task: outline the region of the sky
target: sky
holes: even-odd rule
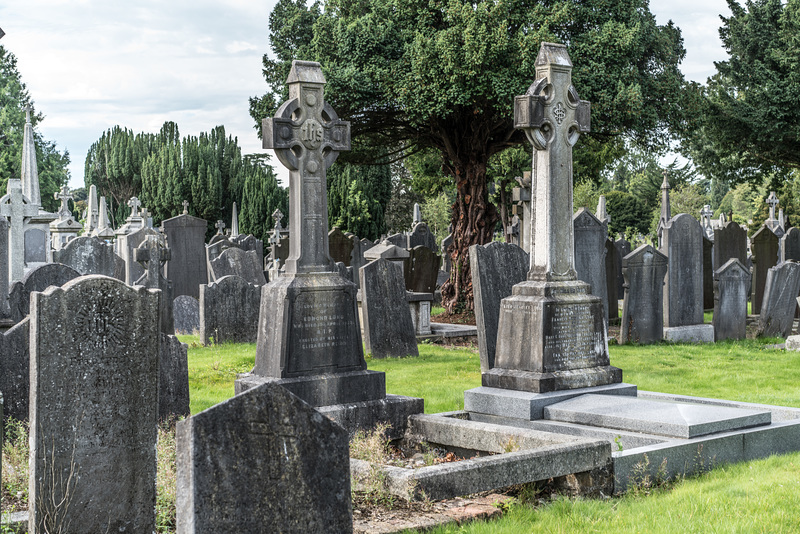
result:
[[[218,125],[224,125],[228,134],[237,137],[244,153],[264,153],[249,114],[249,97],[263,94],[266,88],[261,72],[262,57],[268,50],[268,16],[276,1],[253,2],[249,0],[140,0],[135,2],[114,0],[14,0],[0,3],[0,27],[6,34],[0,42],[17,57],[19,71],[34,101],[35,109],[46,116],[38,128],[45,138],[70,151],[70,188],[82,187],[86,152],[105,130],[117,125],[139,132],[157,132],[165,121],[177,122],[182,136],[206,132]],[[703,83],[714,71],[713,62],[725,59],[718,32],[721,14],[730,15],[726,0],[654,0],[649,6],[659,25],[671,20],[681,29],[687,53],[681,68],[686,78]],[[278,177],[287,184],[288,172],[273,158]]]

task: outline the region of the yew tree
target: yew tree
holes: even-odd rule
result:
[[[567,43],[574,66],[573,83],[581,97],[592,102],[592,133],[578,144],[597,152],[620,145],[623,137],[647,149],[663,149],[672,135],[685,126],[683,98],[685,82],[677,66],[685,54],[679,29],[671,23],[659,27],[644,0],[576,0],[564,1],[500,0],[471,2],[462,0],[328,0],[308,6],[301,0],[280,0],[270,15],[269,28],[273,55],[264,55],[264,75],[269,88],[265,95],[251,99],[251,114],[257,123],[274,112],[287,95],[284,85],[293,59],[320,61],[327,80],[326,99],[343,119],[351,122],[355,151],[339,159],[375,163],[377,153],[400,159],[421,150],[434,150],[441,159],[442,170],[453,179],[457,193],[452,213],[454,243],[450,251],[454,266],[449,280],[442,288],[443,303],[449,311],[473,306],[468,247],[491,241],[499,220],[498,209],[488,200],[487,165],[492,156],[526,140],[513,127],[513,102],[535,79],[535,62],[541,41]],[[594,161],[591,157],[576,156],[576,161]]]

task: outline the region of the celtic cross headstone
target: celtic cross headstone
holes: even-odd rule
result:
[[[70,217],[72,215],[69,209],[68,204],[69,200],[73,199],[68,186],[64,185],[59,191],[54,193],[54,198],[61,201],[60,209],[58,213],[60,218],[64,219]]]
[[[131,208],[131,212],[130,217],[140,217],[139,210],[141,206],[141,201],[137,197],[133,197],[128,201],[127,205]]]

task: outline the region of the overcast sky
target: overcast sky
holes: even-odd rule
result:
[[[46,139],[55,141],[60,149],[67,148],[72,158],[70,187],[83,187],[83,170],[87,150],[108,128],[118,125],[140,132],[156,132],[166,120],[177,122],[181,135],[195,135],[221,124],[229,135],[237,136],[244,153],[263,151],[248,111],[248,98],[265,92],[260,60],[268,48],[268,16],[276,0],[257,2],[246,0],[145,0],[123,2],[116,0],[13,0],[0,3],[0,27],[7,33],[0,43],[17,57],[19,70],[35,102],[36,109],[47,117],[38,127]],[[656,0],[649,6],[661,25],[671,19],[681,28],[687,53],[682,69],[688,79],[703,82],[714,72],[713,61],[726,58],[719,39],[720,14],[730,15],[725,0]],[[287,175],[276,159],[272,158],[280,177]]]

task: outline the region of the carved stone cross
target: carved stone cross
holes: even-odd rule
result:
[[[31,203],[28,198],[23,195],[21,180],[13,178],[8,180],[7,189],[7,194],[0,199],[0,214],[8,219],[9,223],[8,229],[9,233],[9,259],[10,281],[21,280],[24,274],[24,223],[26,219],[36,216],[39,211],[39,207]]]
[[[140,244],[134,251],[134,260],[145,268],[144,283],[146,288],[160,289],[160,281],[162,269],[165,263],[170,259],[171,253],[170,249],[166,247],[163,236],[158,235],[148,235],[145,241]]]
[[[59,191],[54,193],[54,198],[57,200],[61,199],[61,205],[58,213],[59,213],[60,218],[65,219],[71,216],[71,211],[69,210],[68,203],[73,197],[70,193],[68,186],[64,185]]]
[[[323,87],[326,82],[319,63],[294,60],[287,82],[289,89],[289,100],[281,105],[274,118],[264,118],[262,125],[263,148],[273,149],[281,163],[290,170],[290,250],[285,269],[287,274],[315,272],[333,272],[335,267],[329,255],[326,180],[326,171],[338,156],[339,152],[350,149],[350,123],[339,120],[333,108],[324,102]]]
[[[128,201],[127,205],[131,208],[131,212],[130,217],[139,217],[139,209],[141,206],[141,202],[138,198],[134,196]]]
[[[226,226],[223,220],[218,220],[214,227],[218,229],[218,234],[223,234],[223,231]]]
[[[779,201],[774,191],[771,191],[769,196],[766,202],[769,206],[769,221],[773,221],[777,220],[775,215],[775,211]]]
[[[183,209],[183,214],[186,215],[188,214],[188,210],[189,202],[186,200],[185,199],[182,203]]]
[[[532,225],[531,265],[527,279],[541,281],[564,281],[575,280],[573,223],[572,150],[581,133],[590,132],[590,103],[580,99],[571,82],[572,63],[564,44],[542,43],[535,65],[537,78],[525,94],[515,98],[515,127],[522,129],[535,149],[532,191],[533,200],[531,221]]]

